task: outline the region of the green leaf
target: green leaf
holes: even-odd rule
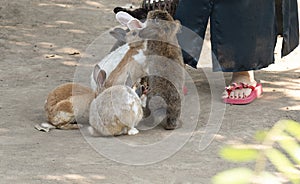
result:
[[[257,132],[256,132],[255,136],[255,140],[259,142],[263,142],[265,139],[268,133],[268,131],[259,131]]]
[[[300,171],[296,169],[291,161],[282,153],[279,150],[275,149],[266,149],[265,152],[267,157],[270,161],[277,169],[279,171],[285,176],[293,183],[295,184],[299,184],[300,182]]]
[[[285,130],[290,134],[292,135],[300,141],[300,123],[290,120],[283,120],[280,122],[284,122],[286,126]]]
[[[259,153],[258,152],[256,149],[240,146],[242,147],[234,146],[236,147],[230,146],[229,146],[221,149],[220,154],[221,157],[229,161],[236,162],[246,162],[255,161],[257,158]]]
[[[219,173],[212,178],[212,183],[215,184],[250,184],[254,176],[254,171],[251,170],[247,168],[237,168],[225,171]]]
[[[300,146],[295,139],[287,134],[282,132],[282,135],[278,137],[278,139],[277,141],[282,148],[288,153],[295,163],[299,164],[300,166]]]

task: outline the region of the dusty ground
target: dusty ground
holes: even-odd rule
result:
[[[231,143],[243,141],[250,142],[255,131],[271,127],[277,120],[289,118],[299,121],[300,97],[299,49],[279,63],[257,73],[257,77],[263,84],[265,93],[262,98],[247,106],[233,106],[227,105],[221,128],[214,140],[205,151],[199,150],[199,141],[204,132],[210,113],[211,91],[209,83],[202,69],[190,71],[197,87],[200,99],[201,109],[198,126],[192,138],[177,153],[162,161],[154,164],[142,166],[131,166],[112,161],[102,156],[89,145],[79,131],[63,131],[55,130],[48,133],[38,132],[33,128],[35,124],[46,121],[43,109],[44,100],[51,89],[66,82],[73,81],[73,77],[80,58],[84,56],[86,48],[101,34],[117,24],[111,11],[116,5],[123,6],[133,1],[126,0],[1,0],[0,5],[0,116],[0,183],[26,183],[30,184],[41,183],[164,183],[198,183],[205,184],[210,183],[210,178],[218,172],[234,166],[218,157],[218,150],[226,143]],[[156,139],[155,134],[144,132],[149,140]],[[216,85],[217,93],[221,95],[223,86]],[[143,141],[143,133],[137,137]],[[167,134],[160,130],[161,134]]]

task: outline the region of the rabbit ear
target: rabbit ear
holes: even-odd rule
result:
[[[131,30],[139,29],[145,27],[143,23],[129,14],[125,12],[121,11],[116,14],[116,19],[124,26],[126,26]]]
[[[100,68],[101,67],[97,64],[96,66],[95,64],[93,75],[93,77],[96,82],[97,86],[99,89],[103,87],[104,85],[104,83],[106,79],[106,72]]]
[[[125,30],[121,28],[117,28],[113,29],[113,30],[109,32],[111,36],[113,36],[115,39],[126,42],[125,36],[126,38],[126,32],[127,34],[126,30]]]
[[[176,33],[180,33],[181,31],[182,25],[181,27],[181,22],[179,20],[175,20],[175,27],[174,25]]]
[[[127,24],[127,27],[131,30],[141,29],[145,27],[145,24],[140,21],[137,19],[132,19],[134,20],[130,20]]]
[[[115,14],[116,14],[121,11],[122,11],[126,12],[127,10],[127,9],[120,7],[115,7],[113,11]]]
[[[172,37],[178,35],[176,34],[180,33],[181,27],[181,25],[179,21],[175,20],[176,21],[172,21],[166,22],[166,26],[165,24],[163,31],[168,35],[170,35],[167,37]]]
[[[127,77],[125,83],[126,86],[132,87],[133,86],[133,82],[131,76],[129,72],[127,72]]]
[[[123,26],[127,26],[127,24],[129,21],[134,19],[134,17],[133,17],[129,14],[125,12],[121,11],[117,13],[116,12],[116,17],[117,21],[119,21]]]
[[[162,30],[160,26],[154,25],[150,25],[152,26],[148,26],[147,29],[143,29],[138,32],[138,36],[143,39],[156,39],[158,38],[161,33],[162,35]]]
[[[116,15],[117,13],[122,11],[127,13],[134,17],[135,18],[139,19],[137,20],[141,20],[144,21],[147,17],[148,12],[150,11],[144,8],[139,8],[132,10],[120,7],[115,7],[117,8],[113,8],[115,9],[113,10]]]

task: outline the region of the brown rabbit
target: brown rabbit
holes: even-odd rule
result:
[[[166,110],[166,119],[162,123],[163,127],[168,130],[177,128],[180,126],[180,122],[179,118],[181,110],[181,106],[182,92],[184,80],[184,66],[181,51],[178,45],[176,34],[177,34],[180,28],[180,23],[174,20],[170,14],[165,11],[157,10],[149,12],[145,23],[143,23],[124,12],[117,13],[116,17],[123,25],[127,25],[131,31],[127,34],[127,41],[129,44],[129,49],[121,61],[117,66],[110,74],[105,84],[106,89],[107,88],[114,85],[123,84],[129,72],[133,81],[135,81],[144,77],[148,81],[147,106],[153,97],[159,96],[164,100],[167,105]],[[152,110],[155,111],[166,107],[158,105]]]
[[[96,93],[91,89],[87,87],[77,84],[71,83],[67,83],[59,86],[49,93],[44,107],[49,124],[43,123],[39,126],[36,126],[37,129],[46,131],[52,128],[65,129],[78,129],[79,127],[78,122],[83,123],[87,123],[89,115],[89,109],[91,101],[96,97]]]

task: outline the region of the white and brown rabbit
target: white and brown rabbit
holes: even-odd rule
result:
[[[49,93],[44,107],[48,123],[44,123],[34,126],[39,130],[48,131],[53,128],[64,129],[78,129],[79,127],[78,123],[88,123],[89,115],[89,109],[91,101],[96,97],[96,93],[91,89],[82,85],[73,83],[67,83],[57,87]]]
[[[140,98],[132,88],[126,85],[115,85],[103,90],[101,90],[104,86],[106,74],[97,64],[94,72],[95,76],[95,81],[97,81],[98,88],[101,92],[92,102],[90,106],[89,121],[90,126],[88,129],[91,135],[96,136],[114,136],[126,134],[131,135],[135,135],[140,132],[135,128],[141,120],[143,116],[142,102]],[[131,86],[133,84],[128,84]],[[127,77],[130,78],[130,76]]]
[[[91,75],[91,79],[90,83],[91,87],[95,92],[97,88],[97,82],[95,79],[94,75],[94,71],[98,68],[100,68],[106,72],[107,77],[109,77],[114,70],[114,74],[117,74],[116,70],[125,70],[120,68],[129,59],[125,59],[129,54],[127,53],[132,51],[131,47],[133,46],[128,43],[129,41],[130,43],[135,42],[132,40],[142,40],[139,36],[135,34],[135,30],[141,29],[145,25],[141,25],[142,23],[137,19],[124,12],[120,12],[116,15],[117,21],[118,19],[121,23],[121,24],[127,27],[132,31],[128,33],[127,33],[123,31],[119,28],[116,28],[109,33],[114,36],[117,40],[120,39],[120,42],[123,42],[123,39],[125,44],[123,45],[114,46],[112,51],[106,56],[98,63],[96,65]],[[119,77],[122,78],[122,82],[118,84],[124,84],[124,83],[126,79],[127,73],[123,73],[125,74]],[[105,86],[108,87],[113,86],[110,84]],[[141,68],[138,70],[142,72],[142,69]],[[134,78],[136,77],[132,76],[130,77]],[[112,82],[111,79],[110,82]]]
[[[143,8],[130,9],[121,7],[115,7],[113,11],[116,15],[119,12],[125,12],[132,16],[133,17],[138,19],[142,21],[146,21],[145,20],[147,17],[147,15],[149,11],[147,9]]]
[[[162,108],[166,109],[166,119],[161,123],[165,129],[171,130],[179,127],[181,122],[179,118],[181,111],[182,92],[184,81],[184,66],[181,51],[178,44],[176,35],[180,28],[180,23],[174,20],[170,14],[165,11],[157,10],[149,12],[145,24],[124,12],[118,12],[116,16],[118,21],[127,26],[131,30],[127,35],[127,44],[121,48],[129,47],[123,58],[118,60],[116,65],[110,71],[105,84],[106,88],[116,85],[123,84],[128,72],[134,82],[141,78],[147,78],[149,90],[147,94],[147,107],[153,97],[159,96],[164,100],[168,107],[158,105],[154,109],[150,108],[154,111]]]
[[[127,27],[127,29],[119,28],[119,27],[114,29],[109,32],[111,36],[112,36],[117,40],[113,47],[112,47],[110,51],[114,51],[118,48],[125,44],[126,44],[126,34],[130,31]],[[148,10],[141,8],[133,9],[133,10],[120,7],[116,7],[115,9],[114,7],[114,13],[116,14],[119,12],[125,12],[132,16],[132,17],[137,19],[141,21],[145,21],[148,13]]]

